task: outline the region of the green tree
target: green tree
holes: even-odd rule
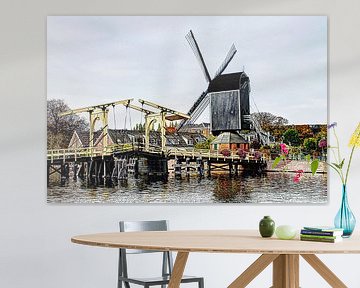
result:
[[[89,131],[89,125],[87,121],[83,118],[75,114],[64,116],[60,116],[59,114],[66,111],[71,110],[68,106],[63,100],[59,99],[53,99],[47,101],[47,145],[48,149],[67,148],[74,131]]]
[[[140,123],[136,123],[138,124],[135,124],[134,129],[136,131],[143,131],[141,132],[145,131],[145,124]]]
[[[299,135],[297,131],[298,130],[292,129],[287,129],[283,134],[283,142],[289,145],[294,146],[299,146],[300,144],[300,140]]]
[[[210,149],[211,143],[216,137],[215,137],[212,135],[210,135],[207,139],[207,140],[203,142],[199,142],[195,144],[195,148],[198,149]]]
[[[306,139],[305,139],[303,144],[305,149],[308,153],[316,151],[318,148],[317,142],[315,138],[308,138]]]

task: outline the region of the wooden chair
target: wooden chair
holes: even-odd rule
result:
[[[164,288],[169,282],[173,266],[173,261],[171,252],[167,251],[166,252],[145,250],[125,249],[119,249],[118,282],[118,288],[122,288],[124,283],[125,288],[131,288],[130,283],[142,286],[145,288],[149,288],[151,286],[160,286]],[[162,273],[160,277],[142,278],[129,277],[127,266],[127,254],[140,254],[142,253],[163,253],[162,268]],[[167,220],[160,220],[158,221],[120,221],[120,232],[149,231],[168,231],[168,224]],[[198,288],[204,288],[204,280],[202,277],[186,276],[184,275],[180,283],[198,283]]]

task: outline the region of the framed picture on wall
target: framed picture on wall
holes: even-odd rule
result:
[[[185,204],[250,203],[327,203],[327,171],[325,163],[327,156],[327,17],[319,16],[48,16],[47,23],[47,203],[78,203],[145,204],[158,203]],[[312,175],[309,162],[318,159],[319,167],[316,174]]]

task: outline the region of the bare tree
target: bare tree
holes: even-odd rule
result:
[[[280,141],[284,132],[287,128],[284,126],[288,124],[288,120],[280,116],[277,116],[272,114],[268,112],[259,112],[257,113],[253,113],[252,116],[256,118],[256,119],[259,123],[264,131],[270,132],[271,135],[274,136],[277,141]]]
[[[83,118],[77,115],[59,116],[60,113],[70,110],[70,109],[64,101],[60,99],[53,99],[47,101],[47,145],[48,149],[66,148],[68,145],[74,131],[85,131],[89,130],[89,125],[87,121]]]
[[[259,113],[254,113],[252,114],[257,120],[261,126],[263,130],[268,131],[275,127],[283,126],[287,124],[288,124],[288,120],[280,116],[277,116],[272,114],[268,112],[257,112]]]

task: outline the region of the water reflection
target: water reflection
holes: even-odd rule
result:
[[[55,179],[51,179],[48,189],[48,203],[55,203],[128,203],[187,203],[191,204],[200,203],[208,204],[215,203],[325,203],[327,199],[327,175],[304,175],[301,182],[297,184],[292,181],[293,173],[269,173],[260,175],[248,175],[244,174],[231,178],[227,175],[221,175],[200,179],[196,176],[182,179],[180,180],[170,176],[167,181],[151,181],[144,179],[131,179],[113,182],[109,181],[90,181],[78,179],[77,180],[69,179],[62,181]]]

